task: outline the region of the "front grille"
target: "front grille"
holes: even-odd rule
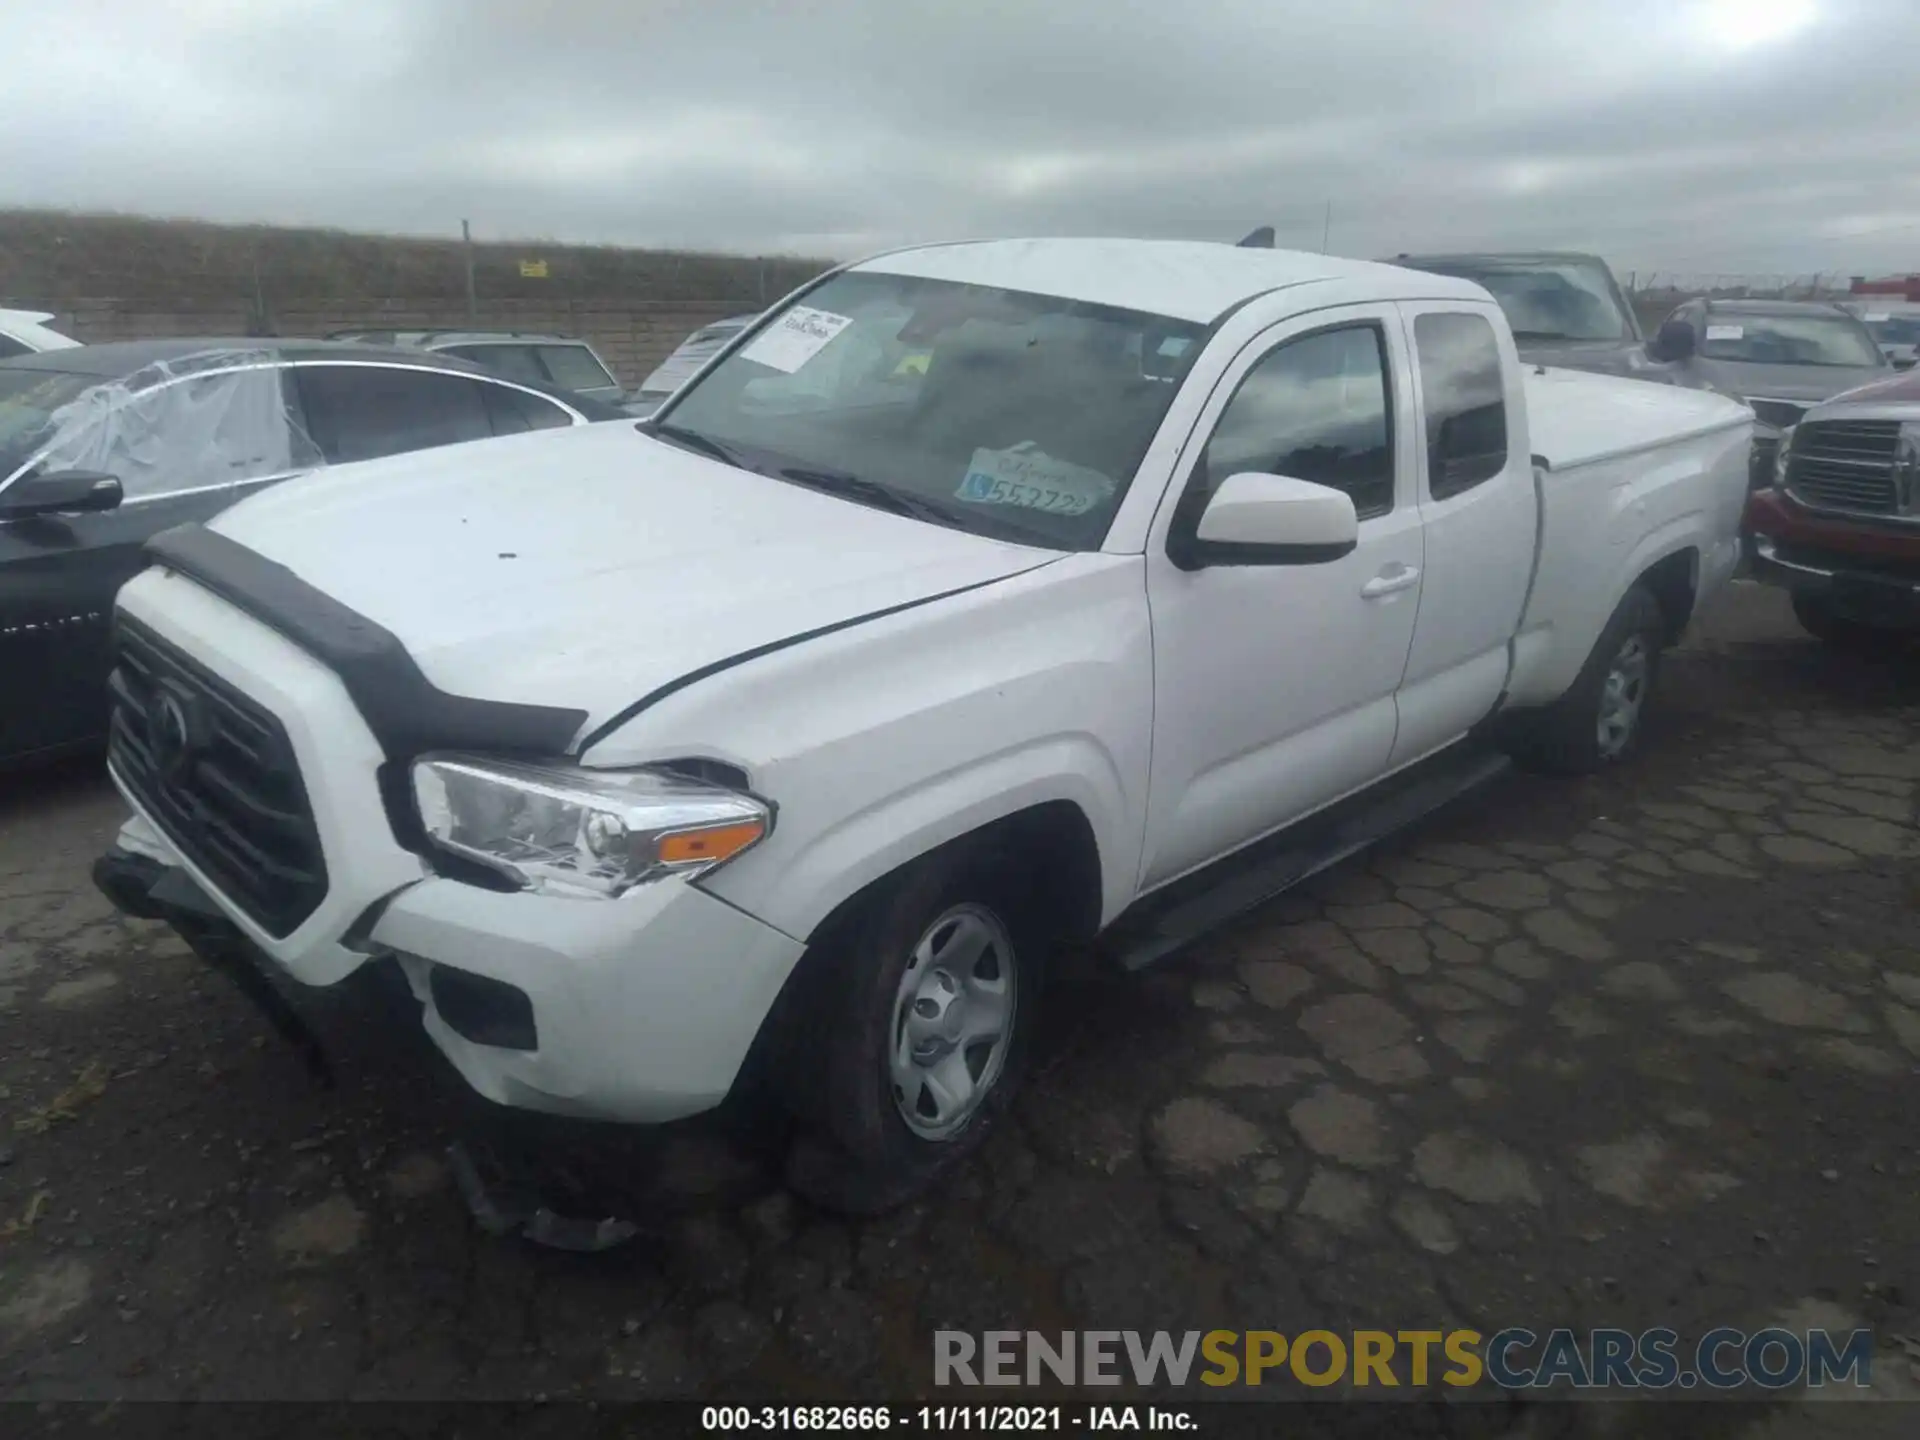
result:
[[[1899,421],[1822,421],[1801,425],[1795,432],[1787,468],[1787,489],[1797,500],[1818,509],[1870,515],[1893,515],[1899,512],[1895,472],[1900,426]]]
[[[115,771],[170,840],[215,886],[275,938],[291,933],[325,898],[327,879],[321,846],[291,743],[277,717],[145,628],[121,615],[116,618],[109,757]]]
[[[1748,402],[1760,422],[1778,429],[1783,429],[1797,425],[1808,407],[1804,404],[1788,401],[1750,398]]]

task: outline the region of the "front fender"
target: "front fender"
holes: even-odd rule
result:
[[[667,697],[588,753],[589,765],[632,765],[688,756],[712,756],[744,768],[754,789],[779,807],[768,839],[702,882],[710,892],[791,936],[805,940],[833,910],[874,881],[941,844],[1030,807],[1051,802],[1073,803],[1087,820],[1100,860],[1103,922],[1130,902],[1141,853],[1152,724],[1151,636],[1140,556],[1078,554],[1007,580],[853,627],[727,669]]]

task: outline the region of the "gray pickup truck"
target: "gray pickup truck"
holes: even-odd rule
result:
[[[1399,266],[1471,280],[1491,292],[1509,321],[1522,360],[1542,365],[1672,383],[1671,367],[1651,357],[1635,313],[1604,259],[1576,252],[1505,252],[1414,255],[1402,254],[1388,261]]]

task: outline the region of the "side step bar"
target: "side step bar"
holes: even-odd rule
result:
[[[1510,770],[1506,756],[1474,748],[1458,752],[1451,750],[1415,766],[1374,789],[1340,803],[1286,831],[1260,841],[1144,899],[1117,921],[1106,944],[1123,970],[1136,971],[1168,959],[1318,873],[1404,829]]]

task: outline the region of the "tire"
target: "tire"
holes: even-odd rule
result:
[[[1795,618],[1809,634],[1834,649],[1856,654],[1870,654],[1891,650],[1902,642],[1900,632],[1876,627],[1839,615],[1819,596],[1797,591],[1790,596]]]
[[[1522,718],[1508,745],[1515,758],[1539,769],[1568,774],[1590,773],[1618,765],[1637,750],[1667,636],[1667,624],[1658,604],[1644,587],[1636,585],[1623,597],[1578,676],[1559,702]]]
[[[852,1215],[878,1215],[922,1193],[981,1144],[1005,1112],[1025,1074],[1042,991],[1047,933],[1027,886],[979,850],[964,847],[934,853],[889,882],[809,954],[799,1033],[779,1068],[779,1087],[803,1128],[789,1156],[788,1182],[815,1205]]]

